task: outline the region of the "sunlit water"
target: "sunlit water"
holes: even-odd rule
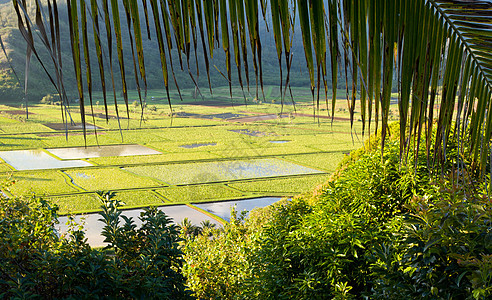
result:
[[[107,146],[76,147],[70,148],[63,148],[45,149],[49,152],[58,157],[62,159],[72,159],[91,158],[100,157],[123,156],[150,155],[161,154],[161,152],[155,150],[141,145],[109,145]]]
[[[138,145],[111,145],[109,146],[75,147],[71,148],[54,148],[45,150],[53,155],[52,156],[42,150],[24,150],[0,151],[0,158],[17,170],[27,170],[50,169],[68,168],[79,167],[94,166],[90,163],[79,159],[88,158],[118,156],[150,155],[161,154],[160,152],[144,146]]]
[[[238,215],[243,211],[250,211],[257,207],[265,207],[270,205],[282,199],[278,197],[263,197],[261,198],[248,199],[240,200],[236,200],[216,202],[204,203],[198,203],[194,205],[211,213],[227,221],[230,221],[231,214],[231,210],[235,205],[235,209]]]
[[[311,168],[306,167],[279,159],[250,159],[252,160],[229,161],[207,162],[190,163],[186,164],[160,165],[128,167],[124,170],[143,176],[150,176],[170,184],[178,185],[184,184],[202,183],[224,181],[283,176],[300,175],[322,173],[324,172]]]
[[[77,160],[59,160],[56,158],[51,156],[45,152],[41,150],[16,150],[14,151],[1,151],[0,156],[3,160],[17,170],[28,170],[51,169],[67,168],[80,167],[93,166],[88,162]]]
[[[82,215],[84,216],[78,215],[74,217],[75,221],[80,224],[83,222],[84,226],[85,235],[90,246],[95,247],[105,246],[104,238],[101,234],[104,226],[103,222],[99,221],[102,217],[97,213],[91,213],[93,214]],[[188,218],[193,224],[198,225],[204,220],[208,220],[212,223],[220,225],[218,221],[196,210],[185,205],[175,205],[173,206],[168,206],[160,207],[158,208],[171,218],[172,218],[175,223],[181,223],[184,218]],[[122,214],[128,217],[132,217],[138,227],[142,225],[139,217],[143,209],[133,209],[131,210],[125,210]],[[59,217],[60,224],[58,226],[59,231],[62,233],[66,232],[68,229],[67,223],[68,217]],[[121,224],[123,224],[123,219],[121,219]]]
[[[236,200],[208,203],[193,204],[229,222],[230,218],[231,208],[235,206],[238,213],[244,210],[249,211],[257,207],[264,207],[273,204],[282,198],[276,197],[264,197],[259,198],[240,200]],[[193,225],[198,225],[203,221],[207,220],[216,225],[221,226],[219,222],[213,218],[197,210],[185,205],[175,205],[171,206],[163,206],[158,208],[171,218],[176,223],[181,223],[184,218],[188,218]],[[79,224],[84,224],[85,235],[90,246],[95,247],[100,247],[105,245],[104,238],[101,234],[104,226],[103,222],[99,221],[102,217],[97,213],[74,216],[75,221]],[[131,210],[125,210],[122,214],[128,217],[132,217],[138,227],[142,225],[139,217],[143,209],[133,209]],[[60,233],[65,233],[68,229],[67,222],[69,218],[65,216],[59,218],[60,224],[56,226]]]

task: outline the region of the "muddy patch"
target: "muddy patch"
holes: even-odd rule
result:
[[[38,137],[53,137],[62,136],[66,136],[66,134],[64,133],[56,133],[52,134],[37,134]],[[96,134],[99,135],[103,135],[107,133],[105,132],[99,132],[99,131],[95,133],[93,131],[89,131],[84,135],[88,136],[91,136]],[[85,134],[81,132],[79,133],[77,132],[73,133],[70,133],[69,136],[78,136],[83,135]]]
[[[17,115],[26,115],[26,111],[24,110],[4,110],[0,111],[0,113],[4,114]],[[33,115],[36,113],[28,112],[28,115]]]
[[[269,136],[275,136],[278,134],[272,133],[268,133],[260,131],[245,129],[240,129],[238,130],[229,130],[229,131],[238,133],[250,136],[258,137]]]
[[[207,106],[218,107],[232,107],[248,105],[243,101],[239,101],[235,102],[230,101],[227,101],[225,97],[224,100],[208,100],[192,102],[193,105]]]
[[[94,114],[86,114],[86,116],[99,118],[103,119],[106,119],[106,115],[102,113],[98,113]],[[118,117],[113,115],[108,115],[108,119],[118,119]],[[121,119],[125,120],[129,118],[123,116],[119,116],[120,121]]]
[[[173,114],[175,115],[173,116],[189,118],[210,119],[208,120],[216,119],[229,120],[237,118],[245,117],[248,115],[242,114],[229,113],[211,114],[199,114],[182,112],[178,112]]]
[[[261,115],[245,117],[239,118],[231,119],[231,121],[238,122],[247,123],[261,121],[276,119],[280,117],[281,118],[286,118],[289,116],[287,115],[282,115],[278,116],[277,114],[269,114],[265,115]]]
[[[319,114],[314,115],[314,114],[296,113],[291,114],[294,116],[303,117],[307,117],[325,119],[332,119],[332,116],[323,115]],[[336,121],[350,121],[350,118],[338,117],[333,117],[333,120]]]
[[[189,149],[202,147],[207,146],[214,146],[218,144],[216,143],[193,143],[195,144],[192,144],[182,145],[178,147]]]
[[[201,118],[202,115],[200,114],[191,113],[181,112],[177,112],[173,114],[174,116],[188,118]]]
[[[248,115],[243,114],[227,113],[219,113],[221,114],[217,114],[203,115],[204,118],[208,118],[212,119],[216,118],[226,120],[238,118],[242,117],[246,117]]]
[[[59,131],[64,130],[83,130],[83,128],[82,124],[78,123],[74,124],[56,123],[45,123],[44,125],[49,128],[55,130]],[[86,123],[86,130],[98,129],[102,129],[101,127],[88,123]]]

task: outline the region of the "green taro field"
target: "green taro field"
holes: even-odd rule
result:
[[[20,170],[0,159],[0,171],[5,183],[2,191],[8,196],[33,196],[41,197],[59,206],[61,214],[98,211],[100,203],[97,191],[113,191],[126,208],[165,205],[271,196],[289,197],[305,192],[326,181],[346,154],[363,145],[362,127],[357,109],[353,125],[351,125],[344,97],[338,99],[333,123],[324,98],[313,104],[310,89],[292,88],[295,106],[290,97],[280,100],[278,87],[265,86],[265,99],[257,100],[248,95],[246,103],[242,91],[235,87],[232,99],[227,88],[214,88],[214,94],[195,95],[194,90],[181,90],[182,101],[177,92],[172,91],[172,111],[163,91],[149,91],[144,105],[140,105],[136,91],[131,92],[128,111],[124,102],[119,98],[119,122],[114,107],[108,105],[109,117],[107,121],[102,96],[95,93],[93,109],[86,108],[86,121],[89,125],[85,137],[80,122],[80,112],[75,102],[67,111],[73,123],[63,124],[60,106],[35,104],[29,106],[28,118],[22,105],[0,105],[0,151],[25,150],[36,149],[47,153],[57,160],[62,160],[45,149],[92,146],[123,145],[140,145],[155,150],[160,154],[147,155],[94,157],[80,158],[88,166],[34,170]]]

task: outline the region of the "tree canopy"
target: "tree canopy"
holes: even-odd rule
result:
[[[492,46],[492,3],[488,1],[442,0],[292,0],[288,1],[272,0],[122,0],[68,0],[66,4],[69,17],[70,37],[60,36],[58,20],[60,6],[57,0],[35,0],[36,12],[34,16],[27,13],[26,0],[12,0],[17,14],[19,28],[28,45],[26,59],[32,56],[38,57],[38,48],[45,47],[50,52],[50,61],[43,61],[43,65],[53,65],[54,72],[47,72],[60,95],[62,104],[68,104],[64,87],[60,48],[62,42],[69,39],[72,46],[72,55],[77,81],[82,121],[84,125],[87,102],[83,97],[86,90],[92,102],[91,92],[94,81],[89,61],[97,59],[102,90],[114,88],[114,73],[119,69],[123,94],[128,107],[126,70],[133,66],[137,90],[145,92],[147,85],[143,42],[153,31],[158,41],[164,87],[169,91],[169,83],[174,77],[173,57],[179,57],[180,68],[189,70],[190,78],[195,78],[189,67],[201,57],[192,58],[193,49],[202,49],[207,75],[210,71],[209,59],[219,47],[226,53],[226,75],[230,82],[233,63],[237,66],[238,77],[241,87],[250,86],[250,72],[256,79],[256,96],[260,96],[263,84],[262,44],[259,33],[260,26],[266,25],[273,34],[281,72],[285,95],[288,91],[291,69],[293,31],[299,23],[313,99],[319,105],[322,91],[328,105],[327,78],[331,75],[332,85],[336,86],[338,71],[351,74],[351,82],[347,82],[347,104],[353,118],[356,101],[360,101],[364,131],[371,131],[371,124],[381,128],[384,143],[388,127],[388,116],[393,82],[397,81],[400,128],[401,158],[410,151],[418,151],[419,143],[410,143],[414,139],[418,141],[424,136],[425,148],[430,162],[446,159],[446,143],[453,138],[470,141],[470,147],[457,149],[461,156],[472,156],[483,174],[489,157],[492,128],[492,101],[492,55],[489,50]],[[129,64],[124,60],[122,38],[125,33],[130,37],[133,61]],[[104,59],[111,63],[113,55],[118,57],[119,66],[110,65],[109,73],[104,66]],[[435,143],[431,143],[432,125],[436,121],[437,127]],[[333,89],[331,105],[333,116],[337,89]],[[91,46],[96,48],[97,58],[89,56]],[[33,35],[38,35],[43,45],[35,44]],[[122,21],[127,23],[128,32],[122,32]],[[93,32],[93,41],[88,38],[89,31]],[[107,108],[108,101],[104,92],[104,103]],[[102,47],[102,39],[107,40],[106,47]]]

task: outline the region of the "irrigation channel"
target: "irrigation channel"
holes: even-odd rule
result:
[[[248,212],[257,207],[265,207],[279,201],[281,197],[264,197],[258,198],[226,201],[201,203],[186,205],[172,205],[157,207],[162,211],[176,223],[182,222],[187,217],[194,225],[198,225],[203,221],[208,220],[217,226],[222,226],[222,220],[229,221],[231,209],[234,205],[237,212],[248,211]],[[99,220],[103,218],[97,213],[73,216],[74,220],[77,224],[83,224],[87,239],[90,246],[95,247],[100,247],[105,246],[104,239],[101,233],[104,226],[103,222]],[[137,226],[142,226],[139,217],[143,209],[123,210],[122,215],[133,218]],[[69,226],[67,225],[68,219],[67,215],[59,218],[59,223],[56,228],[60,234],[66,233]]]

